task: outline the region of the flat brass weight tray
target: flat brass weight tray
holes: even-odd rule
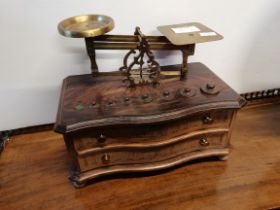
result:
[[[192,23],[187,23],[171,25],[158,26],[157,28],[172,44],[177,45],[183,45],[206,42],[215,41],[219,40],[223,38],[223,36],[202,24],[197,22],[190,22]]]
[[[62,21],[58,24],[58,30],[60,34],[67,37],[78,38],[93,37],[97,36],[102,35],[110,31],[114,28],[114,22],[112,18],[108,16],[102,15],[80,15],[82,16],[77,16],[71,17]]]

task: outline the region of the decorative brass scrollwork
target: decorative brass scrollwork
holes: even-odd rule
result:
[[[137,45],[137,49],[131,49],[125,56],[124,58],[123,65],[119,70],[124,72],[125,73],[127,78],[123,81],[129,81],[129,85],[130,87],[134,87],[136,85],[148,84],[152,83],[153,84],[157,84],[159,81],[160,70],[160,66],[158,62],[154,60],[154,56],[151,50],[148,42],[145,36],[141,32],[139,27],[136,27],[134,35],[137,36],[138,40]],[[134,56],[132,62],[128,65],[128,60],[133,54]],[[139,67],[135,69],[133,68],[135,65],[139,66]],[[137,52],[136,50],[140,51],[135,55]]]

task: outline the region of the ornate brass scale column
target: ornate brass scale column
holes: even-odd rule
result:
[[[165,36],[145,36],[137,26],[133,35],[104,35],[114,28],[114,22],[112,18],[102,15],[85,15],[70,18],[62,21],[58,26],[59,32],[64,36],[85,39],[87,52],[91,61],[91,74],[66,77],[64,81],[61,96],[55,127],[55,131],[63,134],[65,142],[72,164],[70,175],[70,179],[76,187],[84,186],[87,181],[99,176],[123,172],[150,171],[170,167],[196,158],[212,156],[218,156],[222,159],[226,158],[230,149],[229,141],[233,119],[236,111],[245,104],[245,100],[236,93],[226,84],[201,63],[188,63],[188,56],[194,54],[195,44],[223,39],[221,35],[200,23],[193,23],[159,26],[158,30]],[[115,50],[128,50],[123,61],[123,66],[112,72],[99,72],[96,60],[96,50]],[[182,63],[178,65],[161,66],[156,60],[152,50],[180,50],[182,54]]]

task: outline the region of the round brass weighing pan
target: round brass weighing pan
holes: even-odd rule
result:
[[[102,15],[80,15],[82,16],[77,16],[71,17],[62,21],[58,24],[58,30],[60,34],[67,37],[78,38],[93,37],[97,36],[102,35],[110,31],[114,28],[114,22],[112,18],[108,16]]]

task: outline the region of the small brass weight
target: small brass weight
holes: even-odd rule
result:
[[[205,26],[199,23],[189,23],[170,25],[159,26],[158,29],[164,36],[145,36],[141,31],[139,27],[136,27],[134,35],[105,35],[105,33],[110,32],[114,27],[114,22],[111,17],[104,15],[94,15],[87,15],[75,16],[64,20],[59,23],[58,28],[59,31],[63,36],[75,38],[84,38],[85,40],[87,52],[91,62],[91,71],[93,76],[103,75],[107,73],[98,71],[98,66],[96,62],[96,50],[129,50],[129,52],[125,55],[122,68],[121,67],[119,72],[110,72],[106,74],[122,74],[126,76],[125,81],[129,81],[129,86],[139,85],[149,83],[156,84],[160,75],[178,76],[182,79],[184,79],[188,68],[188,56],[193,55],[196,43],[208,42],[218,40],[224,37]],[[161,72],[159,63],[155,59],[152,50],[180,50],[182,53],[182,64],[180,72]],[[128,63],[129,57],[133,57],[131,63]],[[135,68],[136,64],[140,67]]]

